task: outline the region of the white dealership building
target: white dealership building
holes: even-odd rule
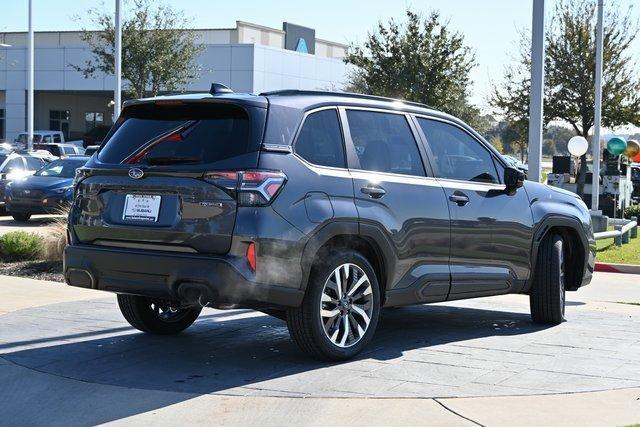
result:
[[[201,67],[200,77],[183,89],[188,92],[208,91],[212,82],[222,83],[236,91],[258,93],[264,91],[283,89],[339,89],[343,87],[348,68],[343,61],[346,49],[344,44],[317,39],[313,29],[285,23],[282,30],[238,21],[235,28],[223,29],[194,29],[197,41],[206,48],[196,60]],[[112,103],[115,80],[114,75],[100,75],[87,79],[72,66],[83,66],[93,55],[78,31],[62,32],[35,32],[35,129],[63,130],[68,138],[77,138],[95,126],[112,124]],[[18,133],[26,130],[27,48],[27,33],[0,33],[0,139],[13,140]]]

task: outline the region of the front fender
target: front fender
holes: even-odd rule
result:
[[[535,267],[537,260],[539,245],[553,227],[560,227],[571,230],[578,239],[583,260],[581,266],[577,267],[581,273],[581,278],[567,288],[569,290],[574,290],[589,283],[592,276],[595,259],[595,244],[590,215],[584,203],[574,194],[555,189],[542,184],[527,182],[525,186],[530,199],[530,204],[535,224],[531,252],[532,261],[531,265]],[[529,291],[534,275],[532,275],[525,285],[524,292]]]

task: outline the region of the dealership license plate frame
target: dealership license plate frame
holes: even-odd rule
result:
[[[132,221],[148,223],[154,223],[158,222],[162,198],[160,195],[138,194],[126,194],[123,209],[122,219],[126,221]]]

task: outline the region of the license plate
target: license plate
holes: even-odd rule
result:
[[[123,220],[132,220],[150,222],[157,222],[161,200],[161,196],[155,195],[137,195],[127,194],[125,200],[123,212]]]

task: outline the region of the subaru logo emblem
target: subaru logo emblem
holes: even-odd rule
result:
[[[143,177],[144,175],[144,171],[138,168],[133,168],[128,171],[128,175],[132,178],[135,179],[139,179]]]

